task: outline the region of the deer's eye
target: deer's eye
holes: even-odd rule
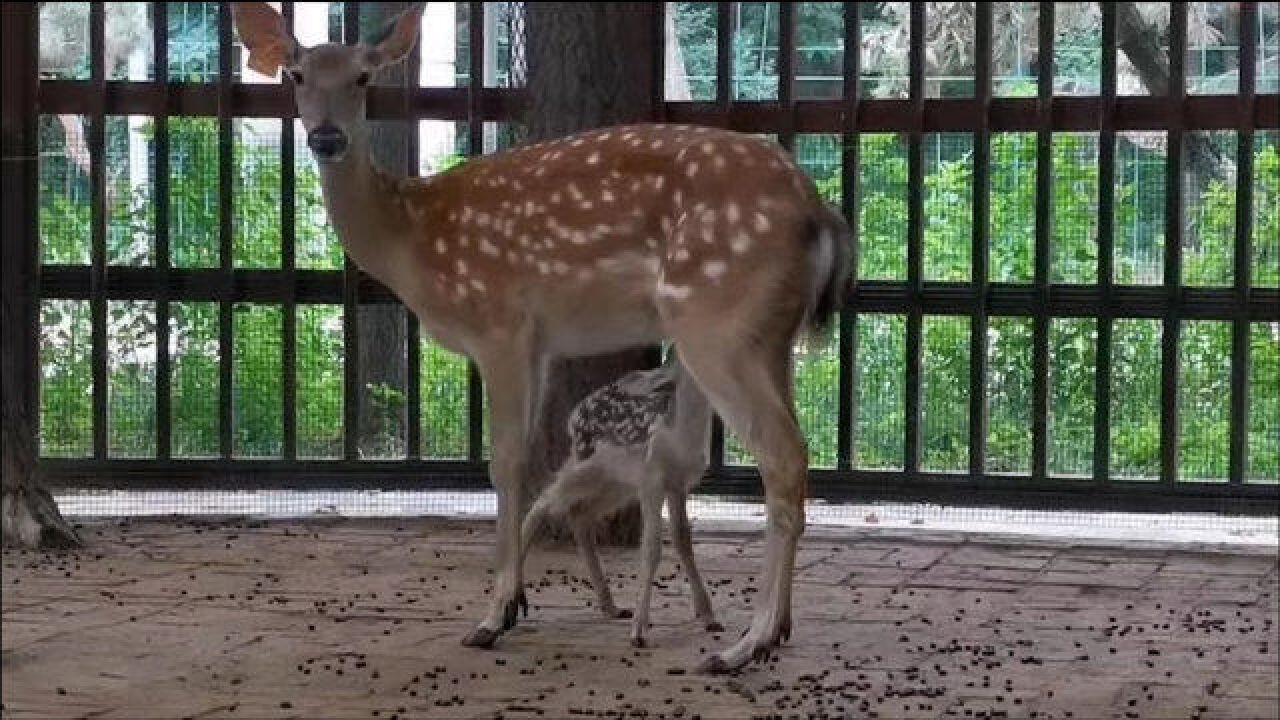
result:
[[[367,85],[370,79],[370,74],[367,72],[363,72],[357,77],[356,82],[357,86],[363,87]]]
[[[298,71],[288,71],[291,78],[296,85],[303,85],[303,78],[302,74]]]

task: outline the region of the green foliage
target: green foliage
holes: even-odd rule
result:
[[[87,302],[47,300],[42,306],[42,442],[45,455],[82,456],[90,451],[91,383]],[[859,467],[900,468],[904,433],[905,321],[898,315],[861,315],[857,325],[855,453]],[[1160,323],[1152,320],[1119,320],[1113,334],[1112,466],[1116,475],[1152,476],[1159,468]],[[233,440],[236,454],[271,457],[282,451],[282,317],[280,308],[241,306],[234,309]],[[218,306],[210,303],[175,303],[171,308],[173,451],[179,457],[216,455],[218,449]],[[170,259],[178,267],[218,267],[217,128],[211,119],[173,119],[170,123]],[[907,147],[904,136],[863,133],[858,148],[860,275],[863,279],[906,279]],[[962,471],[968,464],[969,334],[967,319],[926,319],[923,334],[922,453],[927,467]],[[335,457],[341,454],[343,407],[341,307],[300,305],[297,326],[298,445],[303,457]],[[1096,320],[1055,319],[1050,326],[1050,462],[1052,472],[1087,474],[1091,469]],[[1183,463],[1189,476],[1218,476],[1225,471],[1229,385],[1230,332],[1193,327],[1183,337]],[[969,281],[972,232],[972,151],[969,138],[926,138],[924,258],[932,278]],[[1093,282],[1097,248],[1097,136],[1066,133],[1053,138],[1052,274],[1055,282]],[[996,133],[991,139],[991,281],[1029,283],[1033,273],[1036,146],[1034,136]],[[233,137],[233,263],[240,268],[281,266],[280,157],[278,143],[241,125]],[[1158,281],[1164,184],[1161,147],[1122,142],[1116,168],[1116,270],[1119,282]],[[993,320],[989,347],[988,466],[991,471],[1025,471],[1029,466],[1030,322]],[[57,123],[42,122],[41,219],[44,262],[87,264],[89,227],[87,177],[60,149]],[[425,456],[454,458],[467,456],[467,365],[463,358],[426,343],[421,358],[422,436]],[[1260,480],[1280,475],[1280,403],[1274,378],[1280,375],[1280,328],[1256,323],[1251,328],[1249,477]],[[1230,282],[1235,214],[1235,183],[1221,179],[1189,199],[1184,271],[1189,282]],[[797,353],[797,400],[815,467],[835,464],[838,361],[834,334]],[[154,373],[145,353],[123,354],[109,364],[113,454],[147,454],[153,451]],[[1261,286],[1280,283],[1280,163],[1274,138],[1260,132],[1254,157],[1254,281]],[[317,171],[304,151],[295,166],[297,255],[299,267],[340,268],[343,255],[325,221]],[[150,263],[153,187],[110,206],[114,262]],[[842,192],[837,138],[799,138],[800,157],[825,199],[838,205]],[[154,312],[149,303],[136,303],[109,324],[109,348],[132,348],[154,341]],[[396,414],[406,401],[400,388],[368,388],[365,400]],[[465,161],[460,154],[445,162],[447,168]]]

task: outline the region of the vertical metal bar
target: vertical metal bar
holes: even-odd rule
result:
[[[1102,17],[1101,122],[1099,144],[1098,257],[1097,274],[1102,296],[1101,311],[1097,319],[1097,335],[1095,381],[1093,480],[1100,487],[1109,485],[1112,332],[1115,303],[1113,294],[1114,270],[1114,199],[1116,135],[1115,130],[1115,112],[1117,88],[1116,6],[1110,3],[1102,3]]]
[[[668,7],[667,3],[652,3],[650,15],[651,23],[649,31],[652,44],[650,87],[650,103],[651,119],[655,122],[662,122],[666,119],[665,96],[666,58],[666,20]]]
[[[850,226],[854,260],[852,270],[855,280],[855,294],[858,274],[859,238],[857,182],[859,163],[858,115],[860,110],[860,42],[859,5],[847,1],[843,4],[844,18],[843,98],[844,110],[842,120],[841,209]],[[857,318],[851,307],[844,307],[840,313],[839,336],[839,350],[837,469],[846,470],[853,468],[857,415],[857,409],[854,397],[857,353]]]
[[[732,82],[733,65],[732,46],[732,20],[733,2],[717,2],[716,67],[716,105],[723,112],[727,112],[733,99]]]
[[[924,96],[923,92],[925,11],[925,3],[914,3],[910,5],[909,96],[912,108],[908,148],[908,293],[906,393],[904,457],[904,469],[907,474],[914,474],[920,469],[921,421],[921,351],[923,272],[923,173],[924,153],[923,138]]]
[[[1048,367],[1049,284],[1052,201],[1052,114],[1054,75],[1054,2],[1040,2],[1039,7],[1039,79],[1037,113],[1037,161],[1035,263],[1034,273],[1035,297],[1033,308],[1032,444],[1031,473],[1033,482],[1042,481],[1047,477]]]
[[[350,257],[344,252],[343,278],[344,282],[343,303],[344,363],[344,412],[343,457],[348,460],[358,460],[359,448],[361,389],[359,385],[360,350],[359,337],[359,305],[358,290],[360,271]],[[348,1],[344,6],[343,41],[347,44],[353,44],[359,41],[360,16],[358,3]]]
[[[157,459],[169,459],[172,455],[171,424],[171,392],[172,370],[170,352],[170,318],[169,279],[171,263],[169,229],[170,205],[169,127],[168,118],[168,3],[151,3],[155,75],[154,80],[166,100],[154,120],[155,224],[155,264],[157,272],[156,301],[156,426]]]
[[[975,90],[981,111],[974,139],[973,225],[971,246],[972,268],[971,280],[975,301],[971,318],[969,412],[969,473],[972,478],[980,477],[985,472],[987,421],[987,306],[989,299],[990,174],[990,109],[992,94],[992,9],[989,3],[980,3],[976,5]]]
[[[780,106],[785,109],[784,126],[779,129],[779,140],[781,145],[789,151],[794,151],[796,118],[795,113],[795,19],[796,3],[779,2],[779,46],[778,75],[778,98]]]
[[[91,305],[92,431],[93,455],[96,460],[107,456],[108,418],[107,332],[106,327],[107,303],[105,287],[106,277],[106,249],[105,242],[107,227],[105,196],[105,101],[106,89],[105,66],[105,6],[99,2],[90,5],[89,19],[91,80],[93,88],[88,139],[90,158],[91,209]]]
[[[282,376],[283,457],[287,460],[297,460],[297,310],[296,236],[295,207],[296,193],[295,126],[292,116],[281,119],[280,153],[281,171],[281,258],[286,294],[282,312]],[[295,7],[294,2],[283,2],[282,13],[287,27],[294,29]],[[291,92],[292,84],[282,82],[282,91]]]
[[[1178,474],[1178,353],[1180,330],[1181,275],[1183,226],[1182,165],[1185,101],[1185,55],[1188,7],[1185,3],[1173,3],[1171,7],[1169,92],[1166,102],[1166,114],[1169,123],[1167,157],[1164,271],[1164,283],[1167,296],[1167,309],[1163,321],[1162,343],[1161,426],[1161,481],[1168,486],[1176,483]]]
[[[483,2],[468,2],[469,65],[470,69],[468,89],[468,156],[477,156],[483,153],[483,121],[481,101],[484,88],[484,25],[485,7]],[[478,462],[484,458],[484,389],[478,367],[472,361],[468,361],[468,413],[469,459]]]
[[[0,164],[0,194],[5,200],[0,220],[0,334],[0,423],[0,464],[6,473],[23,468],[35,468],[39,457],[40,386],[39,185],[39,114],[37,105],[39,68],[38,28],[39,12],[36,3],[12,3],[0,7],[0,121],[3,160]]]
[[[413,461],[422,458],[421,437],[421,349],[420,330],[416,315],[406,307],[403,311],[405,323],[406,379],[406,461]],[[418,121],[414,118],[410,103],[412,92],[420,84],[420,53],[415,51],[406,59],[402,85],[402,119],[408,126],[406,148],[405,169],[406,175],[415,176],[420,175],[420,162]],[[418,42],[422,42],[420,30]]]
[[[1247,427],[1250,401],[1248,384],[1250,353],[1248,309],[1251,293],[1252,260],[1251,253],[1252,234],[1254,117],[1256,90],[1257,5],[1253,3],[1240,3],[1239,43],[1240,111],[1237,131],[1236,200],[1234,259],[1234,296],[1232,328],[1231,399],[1230,422],[1229,483],[1242,485],[1247,469]]]
[[[220,453],[224,458],[234,455],[233,370],[234,351],[232,294],[234,290],[233,225],[233,174],[234,170],[232,104],[232,22],[229,2],[219,2],[218,34],[219,58],[217,115],[218,121],[219,221],[220,269],[222,274],[224,297],[219,306],[219,334],[220,380],[219,387]]]

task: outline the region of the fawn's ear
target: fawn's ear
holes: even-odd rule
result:
[[[255,71],[267,76],[274,76],[282,65],[292,64],[297,55],[300,46],[287,28],[283,17],[270,4],[263,2],[233,2],[232,7],[233,21],[242,41],[249,52],[248,66]]]
[[[418,40],[425,3],[418,2],[412,4],[386,26],[379,36],[371,40],[367,60],[372,67],[377,68],[403,60],[413,48]]]

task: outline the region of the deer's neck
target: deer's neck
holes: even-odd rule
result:
[[[388,282],[387,269],[394,266],[399,251],[407,241],[398,178],[377,167],[370,156],[366,142],[356,142],[342,160],[320,165],[321,185],[327,214],[344,248],[358,266],[384,283]]]

